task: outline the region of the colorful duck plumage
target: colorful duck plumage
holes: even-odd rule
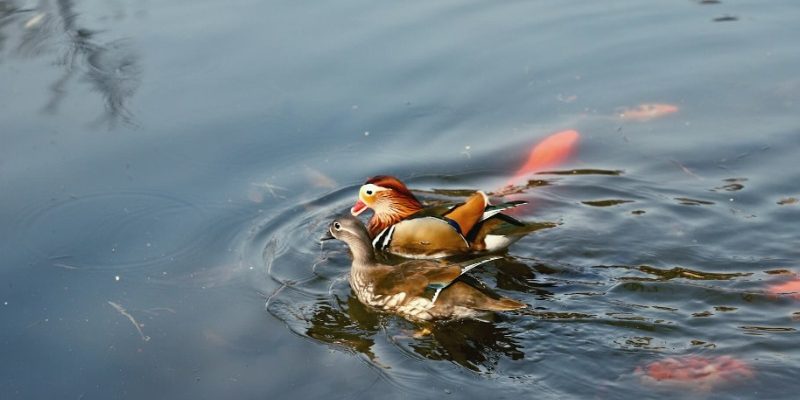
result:
[[[374,210],[368,224],[369,235],[376,249],[409,258],[433,258],[504,249],[528,233],[553,224],[527,224],[501,212],[527,203],[522,200],[495,205],[490,204],[487,196],[481,191],[476,192],[459,205],[440,207],[425,207],[401,181],[391,176],[377,176],[367,180],[359,191],[359,198],[350,211],[356,217],[368,208]]]
[[[493,312],[514,310],[527,307],[524,303],[498,295],[485,288],[477,288],[459,279],[465,273],[474,268],[500,257],[485,257],[464,265],[424,260],[412,260],[396,265],[388,265],[377,262],[374,249],[371,245],[367,230],[357,218],[350,216],[344,216],[334,220],[328,227],[328,232],[331,236],[346,243],[350,248],[353,258],[349,279],[351,287],[360,301],[368,306],[384,311],[398,314],[412,321],[426,321],[471,318],[482,319]]]

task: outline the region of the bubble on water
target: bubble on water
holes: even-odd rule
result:
[[[117,275],[114,277],[115,281],[120,281],[120,279],[121,279],[119,275]]]

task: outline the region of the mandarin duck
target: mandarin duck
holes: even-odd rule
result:
[[[478,190],[463,203],[452,206],[425,207],[401,181],[391,176],[377,176],[367,180],[360,188],[357,202],[351,209],[351,214],[356,217],[368,208],[374,211],[368,223],[369,234],[375,249],[408,258],[434,258],[479,252],[490,252],[504,249],[530,232],[555,225],[547,223],[525,223],[500,212],[525,204],[525,201],[515,201],[494,205],[490,204],[487,196]]]
[[[321,240],[338,239],[347,244],[352,254],[353,260],[349,276],[349,282],[359,301],[368,306],[383,311],[397,314],[411,321],[429,321],[463,319],[468,318],[485,320],[495,312],[516,310],[527,307],[524,303],[495,294],[475,280],[478,284],[471,285],[463,274],[487,262],[502,258],[498,256],[488,257],[466,264],[445,263],[429,260],[409,260],[397,265],[387,265],[378,262],[366,228],[361,221],[354,217],[345,215],[331,222],[326,236]]]

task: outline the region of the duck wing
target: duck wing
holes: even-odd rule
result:
[[[451,205],[441,205],[428,207],[408,217],[407,220],[416,218],[433,217],[443,220],[453,227],[459,234],[464,235],[472,229],[475,225],[498,212],[511,207],[507,207],[508,203],[498,206],[490,206],[487,195],[481,191],[476,191],[462,203]]]
[[[494,216],[499,214],[503,211],[527,204],[527,201],[523,201],[514,201],[502,203],[494,205],[487,205],[484,210],[483,217],[482,215],[481,221],[484,221]],[[509,216],[509,218],[514,218]]]
[[[426,296],[435,302],[441,291],[453,284],[464,274],[488,262],[501,258],[500,256],[487,256],[465,263],[458,264],[432,261],[410,261],[397,265],[388,273],[375,282],[374,293],[381,295],[389,295],[404,292],[408,296]]]
[[[507,247],[524,236],[532,232],[557,226],[557,223],[547,222],[522,222],[506,214],[496,213],[473,228],[465,237],[473,251],[496,251]]]
[[[395,254],[411,258],[423,256],[428,257],[439,257],[447,255],[466,253],[469,249],[469,244],[463,236],[449,223],[441,218],[433,217],[421,217],[402,221],[388,228],[376,236],[373,242],[373,247],[381,251],[386,250]]]

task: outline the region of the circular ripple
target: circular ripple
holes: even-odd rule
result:
[[[344,245],[329,241],[321,248],[319,239],[332,217],[349,210],[357,187],[347,187],[276,213],[255,224],[244,241],[244,256],[250,265],[262,265],[271,286],[265,291],[267,311],[298,335],[356,354],[380,371],[383,378],[410,393],[421,385],[431,385],[431,378],[448,387],[475,387],[474,373],[517,388],[526,394],[532,389],[557,393],[567,386],[587,396],[614,389],[597,384],[626,378],[648,353],[665,348],[688,352],[699,343],[737,343],[728,330],[742,330],[744,312],[716,312],[718,305],[745,310],[751,297],[740,290],[753,286],[747,281],[753,262],[732,262],[705,254],[716,245],[687,246],[683,231],[703,227],[703,219],[731,220],[736,217],[710,204],[698,214],[696,206],[675,204],[673,190],[645,180],[606,174],[567,173],[541,177],[549,180],[525,191],[524,197],[532,197],[536,220],[561,220],[561,226],[526,237],[511,248],[505,258],[495,261],[491,267],[469,272],[490,287],[534,306],[522,312],[500,314],[495,322],[463,321],[433,324],[428,335],[418,335],[421,327],[404,319],[368,310],[352,295],[346,277],[351,260]],[[448,189],[417,192],[428,201],[462,199],[466,192],[456,186],[482,187],[474,182],[486,177],[473,176],[421,177],[409,180],[410,187],[430,187],[447,181]],[[623,351],[630,356],[611,359],[602,371],[596,372],[596,360]],[[638,209],[648,209],[644,217],[630,213]],[[686,297],[709,301],[687,304]],[[713,321],[717,329],[710,334],[707,327]],[[690,212],[696,219],[680,219]],[[590,370],[596,377],[583,379]]]
[[[202,209],[184,200],[163,195],[143,192],[125,192],[90,195],[41,204],[24,215],[18,226],[24,227],[22,234],[25,244],[31,252],[44,257],[57,266],[70,269],[110,269],[144,267],[166,259],[173,260],[201,246],[203,242],[186,232],[202,232],[207,218]]]
[[[319,239],[333,216],[348,211],[358,187],[350,186],[285,210],[265,219],[254,226],[246,240],[245,257],[255,264],[262,262],[269,279],[278,285],[267,294],[266,309],[295,333],[365,357],[374,366],[391,368],[386,377],[393,384],[410,389],[430,376],[429,366],[423,371],[405,369],[400,366],[427,360],[446,361],[439,366],[454,368],[455,374],[442,374],[440,378],[461,383],[463,376],[458,373],[462,368],[495,376],[496,368],[507,360],[520,359],[523,355],[520,344],[513,338],[518,329],[512,324],[501,322],[496,324],[474,321],[463,321],[452,324],[437,324],[429,337],[414,337],[418,326],[402,319],[374,312],[365,307],[352,295],[347,279],[350,257],[345,246],[335,242],[326,242],[321,247]],[[535,275],[526,264],[509,260],[481,278],[503,289],[542,294],[527,281]],[[426,193],[424,197],[455,200],[462,194]]]

